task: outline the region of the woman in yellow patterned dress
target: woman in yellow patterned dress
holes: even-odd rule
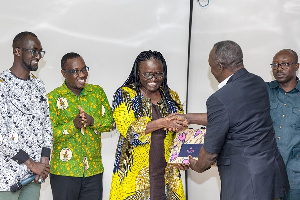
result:
[[[172,167],[167,166],[173,139],[175,135],[173,131],[177,131],[188,125],[179,119],[170,118],[170,113],[183,113],[183,109],[179,99],[178,94],[170,89],[167,84],[167,65],[161,53],[149,50],[140,53],[135,60],[131,73],[123,85],[114,93],[113,112],[113,116],[120,134],[119,140],[116,152],[116,157],[114,165],[110,196],[110,200],[122,200],[126,199],[137,200],[146,199],[157,200],[161,200],[165,199],[170,200],[176,199],[181,200],[185,199],[180,172]]]

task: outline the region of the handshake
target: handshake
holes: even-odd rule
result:
[[[182,131],[182,130],[186,129],[189,124],[187,119],[184,114],[177,113],[173,113],[164,118],[161,119],[165,120],[163,122],[163,129],[166,130],[176,132]]]

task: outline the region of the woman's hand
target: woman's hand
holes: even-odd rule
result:
[[[188,121],[185,115],[186,114],[178,113],[171,113],[173,114],[169,114],[166,118],[170,119],[171,120],[177,119],[175,120],[186,121],[184,122],[188,123]]]
[[[188,122],[184,115],[179,113],[173,113],[164,118],[165,119],[165,123],[164,130],[167,130],[177,132],[181,130],[186,129],[188,125]]]
[[[171,114],[166,117],[157,119],[157,120],[150,121],[147,125],[145,132],[146,134],[157,130],[160,129],[167,130],[171,131],[176,132],[186,129],[188,125],[187,120],[186,122],[184,118],[177,117],[173,114]]]

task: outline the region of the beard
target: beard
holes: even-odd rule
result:
[[[31,59],[29,64],[24,61],[24,59],[22,59],[22,61],[26,68],[30,71],[37,71],[38,67],[38,64],[33,66],[31,65],[32,61]]]

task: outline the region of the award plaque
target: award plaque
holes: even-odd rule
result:
[[[189,164],[189,155],[193,156],[193,158],[197,160],[198,158],[199,152],[204,142],[204,138],[206,133],[206,129],[205,128],[202,128],[198,129],[186,129],[182,131],[177,133],[174,139],[173,144],[173,145],[168,163],[172,164],[176,164],[180,163],[185,164]]]

